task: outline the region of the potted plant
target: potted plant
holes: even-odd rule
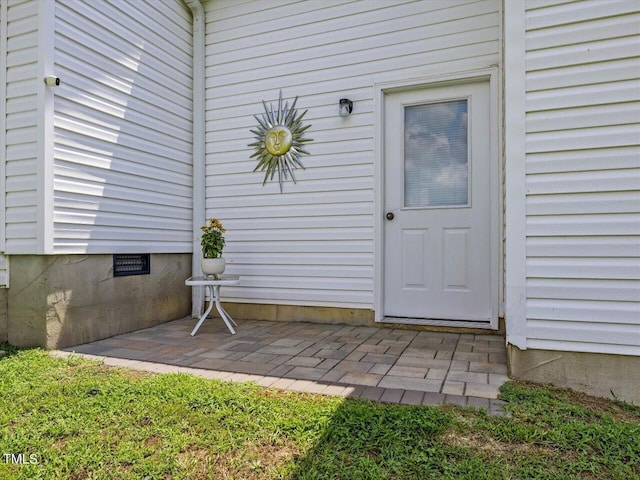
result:
[[[201,243],[203,258],[201,264],[201,269],[205,275],[217,275],[223,273],[226,265],[225,259],[221,257],[225,243],[224,232],[226,231],[219,219],[213,218],[209,218],[207,224],[201,227],[202,232],[201,239]]]

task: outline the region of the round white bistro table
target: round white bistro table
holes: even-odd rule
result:
[[[232,318],[222,307],[220,301],[220,290],[221,286],[237,285],[240,280],[239,275],[211,275],[206,277],[190,277],[184,283],[189,286],[204,286],[209,295],[209,303],[208,307],[199,320],[190,335],[194,336],[211,311],[214,304],[215,303],[218,312],[225,323],[231,334],[237,334],[231,324],[238,326]]]

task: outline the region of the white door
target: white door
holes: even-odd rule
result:
[[[494,167],[491,160],[490,95],[489,81],[485,81],[385,94],[384,109],[384,303],[384,317],[390,321],[395,317],[414,323],[431,323],[435,320],[490,322],[495,315],[492,311],[493,282],[492,249],[492,215],[498,210],[492,205],[491,178]]]

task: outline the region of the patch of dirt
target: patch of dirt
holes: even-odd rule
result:
[[[640,423],[640,406],[630,404],[609,399],[593,396],[570,389],[561,388],[550,384],[539,385],[539,384],[521,381],[517,381],[517,383],[534,387],[543,387],[551,391],[556,395],[583,406],[595,412],[610,415],[614,420],[635,423]]]
[[[505,456],[516,454],[535,455],[555,456],[557,452],[552,448],[533,444],[501,442],[491,437],[487,437],[473,433],[463,434],[458,432],[450,431],[442,436],[443,441],[451,446],[467,448],[478,451]]]
[[[145,440],[145,447],[154,449],[162,444],[162,439],[161,437],[157,435],[153,435]]]
[[[607,414],[617,421],[622,421],[636,423],[640,423],[640,407],[599,397],[589,396],[589,395],[571,390],[560,390],[559,394],[569,399],[573,402],[581,404],[590,409],[602,413]]]
[[[199,447],[194,447],[179,454],[177,460],[180,465],[185,469],[186,478],[195,479],[211,478],[212,473],[216,479],[224,480],[241,478],[248,480],[257,480],[265,477],[265,473],[277,470],[279,465],[285,462],[296,458],[301,453],[296,445],[250,444],[238,450],[227,452],[222,455],[214,455],[210,450]]]

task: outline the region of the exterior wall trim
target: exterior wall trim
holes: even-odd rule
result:
[[[6,134],[7,130],[6,117],[6,90],[7,86],[6,69],[7,68],[0,68],[0,225],[2,228],[2,233],[0,236],[0,252],[6,251]],[[4,32],[0,37],[0,65],[6,65],[7,49],[7,29],[8,23],[7,19],[8,9],[8,2],[3,0],[0,4],[0,32]]]
[[[38,199],[42,208],[38,209],[37,218],[37,249],[39,254],[53,254],[53,212],[54,208],[53,193],[53,185],[54,177],[53,168],[54,98],[53,87],[47,87],[44,82],[45,76],[54,74],[54,50],[55,25],[52,20],[55,16],[55,0],[45,0],[38,3],[38,77],[37,81],[38,119],[36,131],[37,139],[37,181]]]
[[[499,69],[495,67],[481,69],[448,73],[409,79],[374,82],[374,119],[376,140],[374,144],[375,172],[374,221],[374,297],[375,322],[380,322],[384,320],[383,280],[384,276],[384,239],[383,230],[384,202],[383,163],[384,141],[383,121],[384,117],[384,94],[398,91],[429,87],[443,86],[470,82],[480,80],[490,80],[491,122],[491,150],[492,162],[494,166],[499,159],[500,142],[499,125],[501,125],[499,103]],[[502,238],[499,211],[494,211],[492,215],[492,236],[491,240],[492,270],[491,278],[492,288],[492,318],[490,327],[498,330],[499,322],[501,273],[500,250],[499,245]],[[501,196],[498,191],[501,183],[497,164],[491,178],[492,202],[499,205]]]
[[[206,216],[206,134],[205,130],[206,120],[205,103],[206,97],[205,74],[205,14],[203,6],[200,0],[185,0],[185,4],[189,7],[192,13],[193,35],[193,172],[192,179],[193,183],[192,220],[193,237],[192,254],[192,275],[196,276],[201,273],[200,264],[201,256],[200,238],[201,232],[200,227]],[[192,317],[197,318],[202,314],[205,297],[204,287],[193,286],[192,291]]]
[[[508,342],[523,350],[527,348],[526,331],[526,237],[525,130],[525,2],[504,1],[504,74],[505,82],[504,93],[505,189],[505,306],[506,338]]]

